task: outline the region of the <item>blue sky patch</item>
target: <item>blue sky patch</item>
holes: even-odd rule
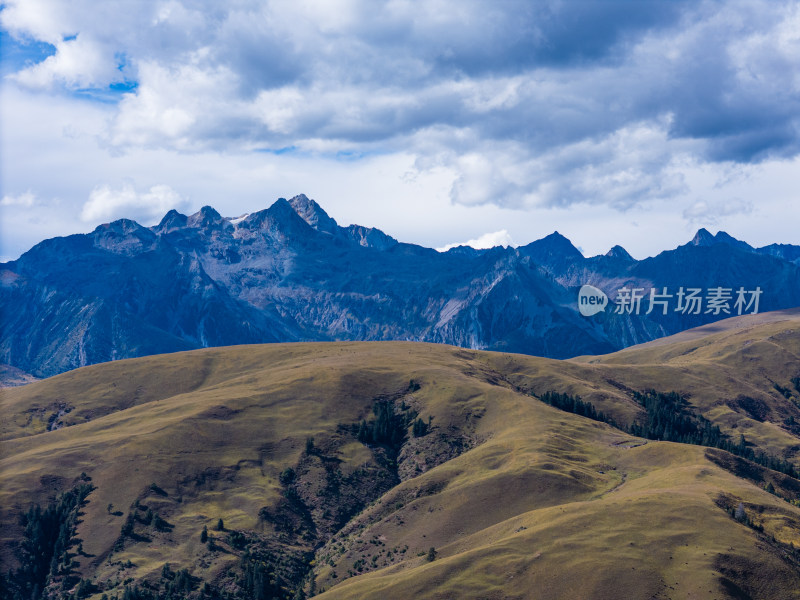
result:
[[[38,64],[56,53],[56,48],[51,44],[31,39],[17,40],[6,31],[0,28],[0,71],[4,76]]]
[[[276,155],[291,155],[299,153],[297,147],[293,145],[275,149],[273,148],[259,148],[254,151],[260,153],[264,153]]]
[[[128,93],[133,92],[138,88],[139,84],[135,81],[125,80],[126,81],[112,83],[109,87],[109,90],[116,93]]]

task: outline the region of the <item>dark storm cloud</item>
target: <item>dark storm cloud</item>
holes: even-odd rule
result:
[[[678,21],[687,2],[655,2],[574,0],[570,2],[510,2],[476,7],[472,14],[474,20],[474,30],[468,29],[451,38],[446,34],[442,37],[445,43],[437,45],[436,63],[447,69],[455,69],[471,76],[478,76],[488,73],[512,73],[520,70],[546,66],[560,68],[619,60],[623,57],[626,45],[650,29],[671,27]]]
[[[634,107],[643,110],[653,109],[670,112],[674,117],[670,131],[672,137],[705,141],[703,156],[708,160],[746,162],[759,161],[772,156],[791,156],[798,152],[798,117],[800,113],[800,97],[795,72],[800,58],[797,33],[797,14],[796,5],[791,4],[772,11],[762,11],[760,6],[746,4],[737,12],[723,8],[718,12],[704,15],[707,19],[688,28],[678,52],[659,72],[670,84],[661,97]],[[643,80],[642,90],[646,99],[649,90],[658,88],[658,81]]]

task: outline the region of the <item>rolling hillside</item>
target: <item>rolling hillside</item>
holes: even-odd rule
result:
[[[139,598],[162,597],[351,598],[800,598],[800,570],[794,548],[800,541],[800,481],[717,449],[634,437],[624,429],[648,417],[634,392],[680,392],[689,414],[706,419],[734,442],[743,432],[747,447],[799,465],[800,438],[792,420],[799,421],[800,315],[790,312],[737,319],[611,355],[562,361],[409,342],[349,342],[238,346],[147,357],[90,366],[3,392],[0,431],[0,515],[3,565],[11,565],[25,532],[18,519],[35,502],[45,507],[60,493],[80,489],[74,509],[61,495],[62,514],[73,515],[74,529],[48,578],[48,597]],[[549,390],[582,397],[618,426],[552,408],[540,400]]]

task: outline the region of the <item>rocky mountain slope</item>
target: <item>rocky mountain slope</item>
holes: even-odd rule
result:
[[[126,219],[104,225],[89,234],[45,240],[16,260],[0,266],[0,361],[39,377],[109,360],[205,347],[252,343],[325,340],[406,340],[448,343],[468,348],[510,351],[557,358],[608,352],[737,314],[736,289],[760,290],[759,311],[800,306],[800,255],[796,246],[770,246],[757,250],[721,232],[715,237],[703,230],[687,245],[641,261],[633,260],[623,248],[615,247],[605,256],[585,258],[567,239],[556,233],[523,247],[482,250],[460,247],[445,253],[399,242],[378,230],[357,226],[341,227],[315,202],[301,195],[240,218],[224,218],[209,206],[188,217],[171,210],[156,227],[147,228]],[[578,312],[577,291],[584,283],[603,289],[613,302],[621,288],[667,290],[671,298],[668,310],[615,313],[612,307],[588,319]],[[732,295],[724,311],[689,313],[678,311],[677,296],[680,287],[695,287],[704,294],[723,286]]]
[[[35,581],[46,597],[127,598],[634,598],[791,598],[800,596],[800,480],[747,459],[748,450],[800,467],[800,359],[800,314],[792,311],[734,319],[610,356],[564,361],[409,342],[276,344],[209,349],[121,361],[87,367],[3,392],[0,438],[0,517],[3,564],[15,566],[10,587]],[[733,452],[683,442],[651,440],[628,432],[631,425],[649,423],[652,409],[639,401],[648,390],[679,393],[681,425],[700,425],[731,442]],[[549,391],[573,400],[572,409],[558,410]],[[604,415],[581,416],[577,396]],[[16,554],[44,567],[16,570]],[[56,525],[51,539],[42,532],[43,514]]]

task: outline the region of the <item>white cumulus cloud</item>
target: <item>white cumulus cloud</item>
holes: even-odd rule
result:
[[[704,225],[717,225],[726,218],[736,215],[748,214],[753,211],[753,203],[749,201],[738,198],[729,198],[731,199],[702,200],[696,202],[683,211],[683,216],[689,223]]]
[[[61,84],[70,89],[97,87],[104,87],[115,81],[120,81],[123,77],[113,61],[105,55],[106,50],[98,43],[84,35],[79,35],[74,39],[56,42],[56,53],[48,57],[43,61],[18,72],[11,77],[26,87],[37,89],[48,89],[57,84]]]
[[[162,216],[171,209],[179,209],[187,205],[187,201],[168,185],[153,185],[147,192],[139,193],[132,184],[126,183],[119,189],[114,189],[107,185],[98,186],[91,193],[81,212],[81,220],[88,222],[108,221],[117,218],[129,218],[137,220],[147,220],[156,219]]]
[[[36,197],[30,190],[16,196],[4,195],[0,201],[0,206],[5,206],[12,207],[10,206],[23,207],[31,207],[35,205],[37,201]]]
[[[510,246],[514,244],[509,232],[505,229],[497,231],[483,234],[476,238],[465,242],[447,244],[447,245],[441,248],[436,248],[440,252],[445,252],[452,248],[460,246],[469,246],[476,249],[486,249],[498,246]]]
[[[691,142],[670,139],[665,120],[633,124],[601,137],[578,141],[535,153],[523,143],[511,141],[478,144],[477,151],[462,153],[442,153],[437,162],[419,161],[419,169],[443,166],[451,170],[455,177],[449,194],[454,203],[472,206],[488,203],[511,208],[560,207],[578,203],[609,205],[619,210],[627,210],[637,205],[674,196],[685,191],[685,184],[679,166],[681,159],[687,156],[692,146]]]

